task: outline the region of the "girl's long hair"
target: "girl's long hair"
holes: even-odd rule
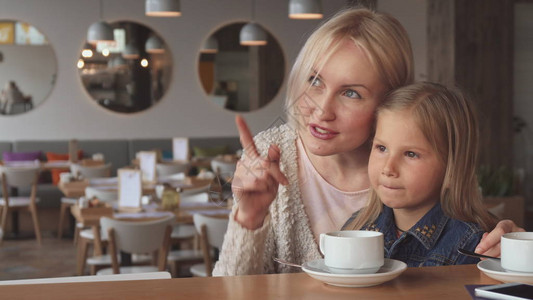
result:
[[[482,197],[476,174],[479,142],[479,132],[477,118],[473,104],[459,89],[445,87],[439,84],[422,82],[398,89],[388,95],[377,111],[377,121],[381,111],[409,111],[422,132],[445,166],[445,174],[440,193],[440,203],[445,214],[449,217],[467,222],[477,223],[487,232],[494,228],[496,221],[482,204]],[[382,209],[382,204],[375,191],[371,190],[367,206],[363,209],[352,223],[348,225],[346,229],[359,229],[366,224],[375,221]]]

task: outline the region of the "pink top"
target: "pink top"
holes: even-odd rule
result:
[[[297,139],[298,161],[299,166],[298,171],[300,182],[300,189],[305,210],[309,218],[312,231],[317,242],[320,234],[339,230],[353,213],[361,209],[366,203],[369,193],[369,189],[353,192],[347,192],[339,190],[325,180],[313,166],[299,138]]]

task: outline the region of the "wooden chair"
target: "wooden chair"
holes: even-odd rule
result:
[[[2,185],[3,197],[0,201],[0,208],[2,208],[2,212],[1,227],[5,235],[6,229],[6,224],[7,218],[10,212],[16,210],[28,210],[32,217],[37,242],[41,245],[41,236],[36,203],[40,201],[36,196],[36,192],[40,169],[39,167],[33,167],[15,168],[2,166],[0,169],[2,180]],[[9,187],[18,188],[31,187],[31,192],[29,197],[10,197]]]
[[[100,223],[104,237],[107,237],[109,254],[112,263],[111,268],[99,270],[96,275],[106,275],[110,274],[147,272],[164,271],[166,267],[167,258],[170,242],[170,237],[174,216],[170,216],[162,219],[146,221],[132,221],[120,220],[103,217],[100,219]],[[126,266],[120,267],[118,256],[119,251],[132,254],[151,254],[158,251],[157,260],[157,266]]]
[[[79,175],[86,179],[90,179],[108,177],[111,175],[111,163],[103,165],[91,166],[85,166],[78,164],[71,164],[70,168],[72,174]],[[65,197],[62,197],[60,211],[58,229],[58,238],[61,239],[63,234],[64,221],[69,212],[69,208],[77,203],[78,199]],[[77,237],[77,233],[75,233],[74,237],[75,241]]]
[[[199,214],[195,214],[193,217],[195,227],[200,234],[200,243],[204,258],[204,263],[193,265],[190,270],[193,276],[204,277],[211,277],[214,265],[211,253],[213,247],[217,249],[221,249],[229,221],[227,218],[219,218],[207,216]]]

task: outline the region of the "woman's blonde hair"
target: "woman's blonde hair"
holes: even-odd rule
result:
[[[473,103],[458,89],[445,87],[439,84],[425,82],[421,82],[397,89],[388,95],[377,110],[378,122],[380,111],[410,111],[413,119],[445,166],[445,173],[440,193],[440,202],[445,215],[460,220],[479,224],[484,230],[488,231],[495,227],[496,221],[484,208],[476,174],[476,167],[478,154],[479,132],[477,119]],[[351,229],[359,229],[364,225],[375,220],[381,211],[382,205],[380,199],[372,189],[367,206],[363,209],[355,220],[347,227]]]
[[[385,87],[385,92],[412,83],[414,79],[414,66],[411,45],[406,31],[399,21],[387,14],[374,12],[365,8],[351,8],[339,12],[333,17],[317,28],[307,40],[299,54],[294,64],[288,79],[288,90],[285,104],[290,124],[298,114],[293,105],[309,86],[308,79],[315,71],[319,72],[334,52],[347,40],[351,41],[363,50],[376,70],[382,83]],[[358,70],[363,73],[366,70]]]

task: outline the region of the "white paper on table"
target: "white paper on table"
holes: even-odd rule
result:
[[[173,160],[182,161],[188,161],[189,157],[189,142],[188,138],[173,138],[173,144],[172,142],[173,152]]]
[[[119,207],[136,208],[140,208],[141,206],[142,188],[141,171],[132,169],[118,169],[119,187],[118,193],[119,199]]]
[[[157,153],[154,151],[140,151],[139,154],[140,165],[140,169],[142,173],[142,180],[148,182],[154,182],[158,179],[156,177],[156,173]]]

